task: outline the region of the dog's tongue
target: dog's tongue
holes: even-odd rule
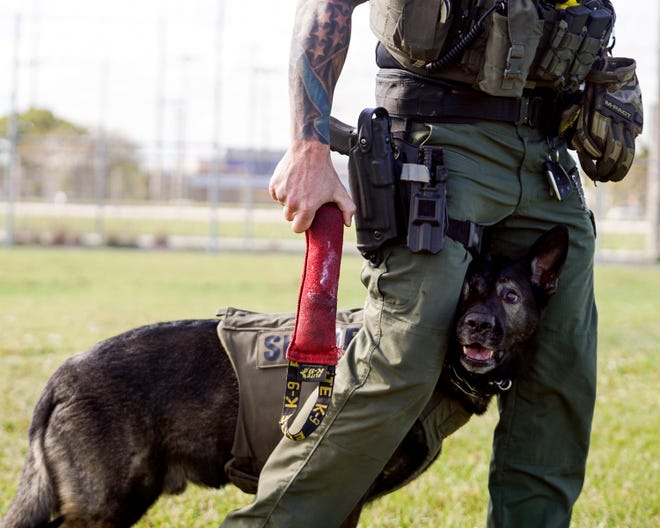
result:
[[[473,360],[480,361],[486,361],[492,359],[494,352],[492,349],[485,348],[478,344],[469,345],[463,346],[463,351],[464,355]]]

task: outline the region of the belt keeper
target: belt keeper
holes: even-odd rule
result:
[[[466,245],[467,249],[479,254],[481,253],[482,245],[483,232],[483,228],[479,225],[470,221],[469,228],[468,239]]]

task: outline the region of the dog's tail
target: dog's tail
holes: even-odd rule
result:
[[[59,525],[59,520],[55,520],[55,525],[50,522],[56,511],[57,499],[52,479],[48,467],[47,458],[44,447],[44,440],[51,416],[56,405],[53,386],[49,383],[40,398],[36,406],[29,432],[30,444],[17,492],[6,515],[0,522],[0,528],[33,528],[55,526]]]

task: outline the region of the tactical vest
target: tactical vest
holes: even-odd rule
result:
[[[520,97],[524,88],[542,87],[563,90],[580,86],[595,61],[604,51],[608,45],[614,21],[614,11],[609,0],[571,0],[555,3],[541,0],[371,0],[370,25],[373,32],[397,62],[406,69],[418,74],[466,84],[491,96]]]
[[[230,308],[219,310],[218,315],[224,316],[217,329],[222,347],[230,359],[239,382],[238,417],[230,459],[225,466],[226,473],[231,482],[245,492],[255,494],[257,490],[258,477],[269,455],[283,436],[278,421],[282,408],[282,399],[286,375],[286,350],[295,322],[295,313],[264,314]],[[433,412],[445,396],[435,390],[419,418],[427,445],[426,455],[418,459],[416,467],[411,467],[407,477],[396,484],[397,489],[411,481],[426,470],[440,452],[443,440],[463,425],[467,419],[463,413],[457,413],[448,419],[444,415]],[[338,310],[337,315],[337,343],[345,349],[361,327],[363,320],[362,310]],[[306,395],[312,391],[311,387],[305,387]]]

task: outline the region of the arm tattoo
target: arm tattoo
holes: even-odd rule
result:
[[[293,131],[295,139],[309,139],[329,144],[329,117],[334,89],[345,60],[350,38],[352,9],[359,1],[337,0],[302,0],[298,7],[291,50],[289,75]]]

